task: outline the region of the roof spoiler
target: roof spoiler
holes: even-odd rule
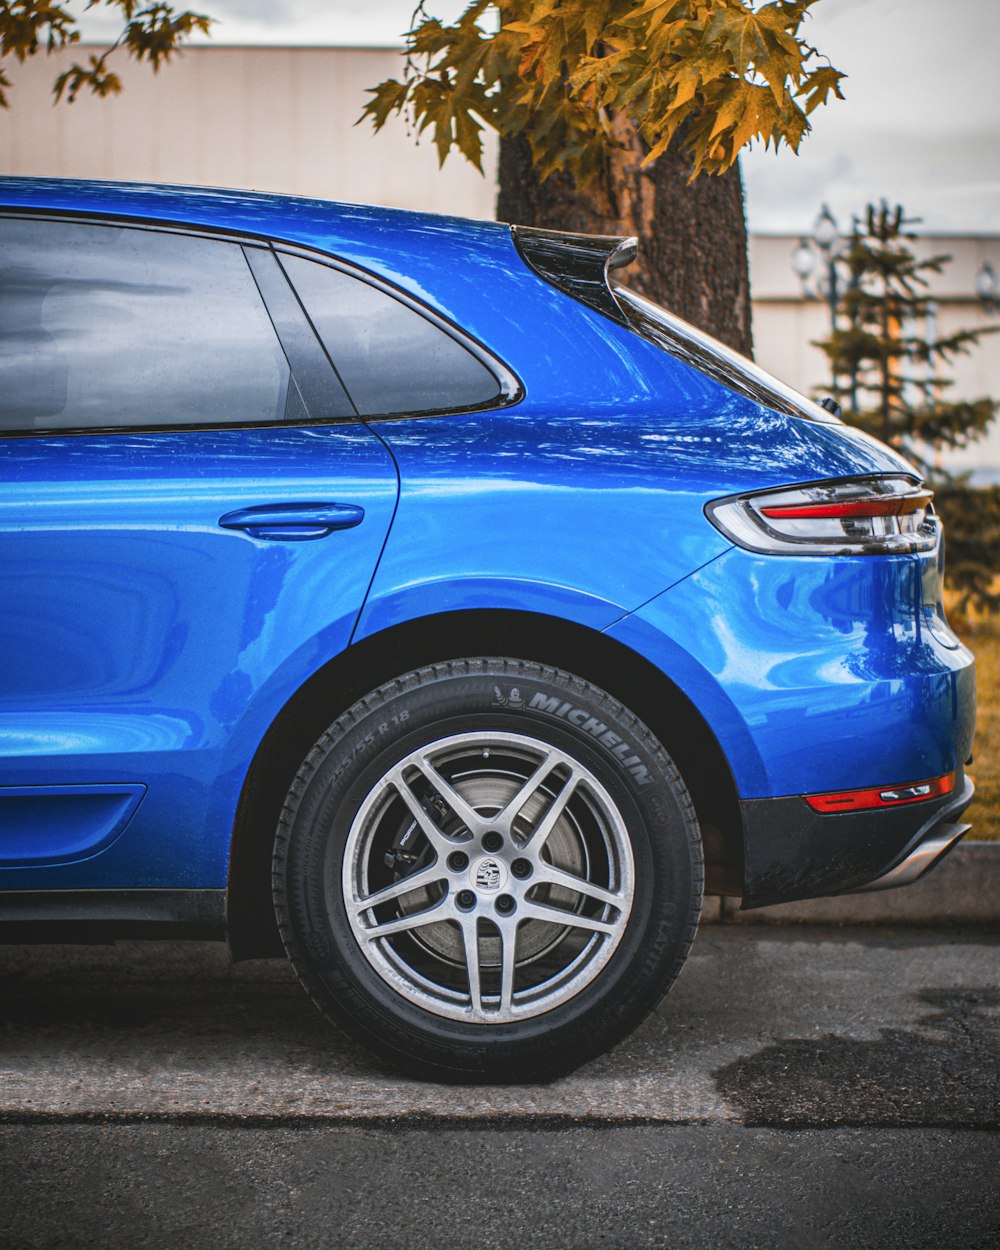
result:
[[[583,303],[622,324],[629,324],[611,289],[609,278],[610,271],[626,267],[638,254],[638,238],[573,233],[513,225],[511,229],[516,248],[526,264],[545,280]]]

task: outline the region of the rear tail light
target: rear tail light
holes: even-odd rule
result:
[[[804,796],[809,806],[819,813],[829,813],[877,809],[922,801],[950,794],[955,786],[955,772],[947,775],[919,782],[887,787],[879,787]]]
[[[920,486],[916,479],[900,475],[818,482],[811,485],[725,498],[711,502],[705,510],[712,523],[737,545],[763,554],[833,555],[874,554],[906,554],[933,549],[938,538],[938,523],[931,508],[932,493]]]

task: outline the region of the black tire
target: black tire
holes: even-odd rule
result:
[[[676,768],[650,730],[610,695],[577,677],[550,667],[513,659],[475,658],[435,664],[390,681],[353,706],[324,733],[302,765],[287,796],[276,838],[272,879],[277,919],[286,950],[303,984],[323,1013],[397,1068],[425,1078],[453,1081],[526,1082],[552,1079],[608,1049],[643,1021],[676,979],[696,933],[704,882],[701,841],[690,797]]]

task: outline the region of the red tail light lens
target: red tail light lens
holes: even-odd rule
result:
[[[955,785],[955,772],[944,776],[896,786],[868,788],[857,790],[809,795],[805,796],[806,801],[813,810],[822,813],[868,810],[924,801],[951,793]]]
[[[901,475],[868,478],[826,481],[803,487],[736,496],[714,501],[705,509],[709,519],[730,539],[746,549],[766,554],[831,555],[874,554],[906,554],[934,548],[940,528],[931,508],[932,492],[922,488],[916,479]]]
[[[932,498],[932,492],[926,490],[884,499],[879,497],[820,504],[781,504],[759,509],[763,515],[771,518],[786,519],[864,517],[909,515],[926,508]]]

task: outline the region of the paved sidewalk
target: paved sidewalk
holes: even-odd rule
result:
[[[653,1018],[615,1052],[548,1086],[456,1089],[411,1081],[386,1072],[326,1024],[303,994],[287,965],[279,961],[230,966],[221,944],[154,943],[96,947],[0,947],[0,1121],[162,1118],[199,1121],[418,1123],[433,1119],[459,1124],[722,1124],[791,1127],[852,1125],[987,1128],[1000,1124],[1000,1047],[998,1043],[1000,948],[996,939],[973,931],[784,928],[705,926],[678,984]]]

